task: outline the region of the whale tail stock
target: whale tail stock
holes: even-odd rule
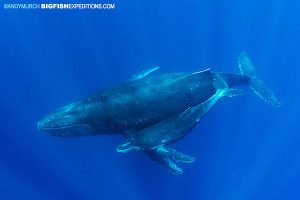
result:
[[[274,95],[270,89],[260,80],[256,77],[256,75],[254,67],[250,59],[246,53],[244,52],[243,52],[239,54],[238,59],[238,64],[240,71],[242,75],[245,75],[250,78],[249,82],[248,83],[251,90],[260,98],[267,103],[273,106],[274,107],[278,107],[282,104],[281,103]]]
[[[244,91],[239,89],[229,89],[229,88],[226,82],[219,74],[220,73],[214,73],[213,76],[213,84],[216,91],[216,94],[211,98],[215,100],[215,101],[217,100],[221,97],[226,97],[224,96],[231,97],[238,96],[247,94],[248,93]],[[212,98],[215,96],[216,96],[216,98]],[[215,102],[211,103],[214,104]]]

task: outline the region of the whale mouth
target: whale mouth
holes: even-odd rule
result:
[[[93,132],[94,134],[94,130],[90,125],[86,124],[75,124],[60,126],[55,126],[51,127],[51,126],[48,127],[43,125],[43,124],[40,120],[37,124],[37,128],[42,131],[44,131],[52,135],[64,137],[75,137],[91,135]]]

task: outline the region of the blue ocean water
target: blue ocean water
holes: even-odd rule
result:
[[[300,136],[299,131],[300,45],[300,2],[287,0],[259,1],[234,0],[230,1],[108,1],[104,2],[82,0],[83,3],[114,3],[117,8],[110,10],[22,10],[0,9],[0,84],[1,94],[0,135],[0,199],[136,199],[140,200],[161,199],[205,199],[210,200],[221,199],[238,200],[267,199],[300,199]],[[120,83],[129,79],[132,75],[154,66],[161,67],[157,73],[195,71],[211,68],[216,71],[238,72],[236,57],[242,51],[246,51],[253,61],[258,77],[265,82],[282,102],[282,107],[274,108],[264,103],[253,94],[239,97],[221,99],[203,121],[188,136],[171,146],[197,159],[191,164],[179,164],[184,170],[183,175],[173,175],[149,159],[141,152],[125,154],[116,153],[116,148],[123,140],[121,136],[100,136],[71,139],[51,136],[36,129],[36,122],[51,110],[82,98],[97,89]],[[79,1],[68,1],[74,3]]]

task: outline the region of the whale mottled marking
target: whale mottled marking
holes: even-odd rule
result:
[[[281,104],[270,90],[265,86],[261,80],[257,79],[252,63],[246,53],[241,53],[238,59],[238,63],[241,74],[215,72],[209,69],[198,72],[188,73],[170,73],[153,76],[152,72],[156,71],[159,67],[155,67],[145,71],[126,82],[109,88],[100,90],[80,101],[78,101],[58,109],[52,112],[37,123],[38,129],[43,130],[57,136],[70,137],[88,136],[102,134],[120,134],[125,137],[125,141],[117,147],[117,152],[126,153],[136,151],[144,151],[150,158],[163,166],[167,169],[175,174],[180,174],[184,171],[175,163],[179,162],[190,163],[195,159],[167,146],[172,144],[183,138],[187,134],[204,118],[218,100],[223,97],[232,97],[246,94],[247,91],[234,88],[238,86],[247,86],[258,96],[266,102],[277,108]]]

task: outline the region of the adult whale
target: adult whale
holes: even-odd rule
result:
[[[135,151],[144,151],[152,160],[156,161],[175,174],[179,174],[183,172],[174,162],[193,162],[194,158],[183,154],[165,146],[175,142],[182,138],[195,127],[198,122],[205,116],[220,97],[227,96],[231,97],[245,94],[245,92],[239,89],[233,89],[237,86],[246,86],[253,90],[255,94],[268,103],[275,107],[281,104],[268,88],[257,78],[252,64],[246,53],[241,53],[238,58],[238,62],[240,70],[240,74],[214,72],[210,69],[198,72],[190,73],[169,73],[156,76],[150,76],[148,75],[159,68],[154,68],[135,76],[131,80],[113,87],[97,91],[91,95],[85,98],[53,111],[37,123],[37,128],[57,136],[72,137],[85,136],[101,134],[122,134],[125,138],[125,142],[118,146],[117,151],[124,153]]]

